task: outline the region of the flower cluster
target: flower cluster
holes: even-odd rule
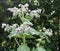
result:
[[[24,23],[20,25],[16,24],[11,25],[3,23],[2,24],[2,28],[4,28],[4,30],[9,32],[10,31],[14,30],[18,32],[24,32],[25,33],[29,31],[30,26],[34,25],[31,23],[24,22]]]
[[[13,12],[13,16],[15,16],[19,14],[20,11],[21,10],[15,7],[12,8],[11,8],[6,9],[10,11]]]
[[[2,28],[4,28],[4,31],[10,32],[10,31],[15,29],[20,25],[16,24],[10,25],[8,24],[2,23]]]
[[[30,14],[31,17],[37,17],[35,18],[40,17],[40,14],[38,13],[41,13],[41,9],[37,9],[39,10],[32,10]]]
[[[13,16],[20,15],[22,13],[26,14],[24,15],[29,15],[31,17],[40,17],[40,14],[42,10],[43,9],[31,10],[27,7],[29,7],[29,3],[28,5],[27,3],[23,5],[21,4],[18,5],[19,8],[15,7],[6,9],[8,10],[12,12],[13,12]]]
[[[43,28],[44,34],[49,35],[47,36],[52,36],[52,29],[46,29],[44,26]]]

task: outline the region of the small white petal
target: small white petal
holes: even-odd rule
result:
[[[43,31],[46,31],[46,29],[47,28],[43,27]]]
[[[16,28],[18,25],[19,24],[13,24],[12,26]]]
[[[20,7],[23,5],[21,4],[17,5]]]
[[[54,11],[52,11],[51,14],[52,15],[56,12]]]
[[[2,23],[2,28],[3,28],[7,25],[5,23]]]
[[[49,36],[52,36],[52,29],[46,29],[45,34]]]
[[[27,3],[23,6],[28,7],[30,5]]]

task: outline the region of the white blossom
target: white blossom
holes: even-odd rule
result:
[[[28,33],[30,29],[30,26],[26,26],[24,32],[24,33]]]
[[[35,12],[40,13],[41,13],[42,9],[39,9],[35,10]]]
[[[49,36],[52,36],[52,29],[46,29],[46,31],[44,33]]]
[[[5,31],[9,32],[11,29],[11,27],[9,26],[7,27],[5,27],[4,31]]]
[[[28,33],[30,29],[30,27],[27,23],[26,25],[26,22],[20,25],[21,30],[25,33]]]
[[[11,26],[8,24],[6,24],[5,28],[4,26],[4,31],[10,32],[9,31],[11,30]]]
[[[21,10],[15,7],[12,8],[11,8],[6,9],[10,11],[13,12],[13,16],[19,15],[18,14],[20,11]]]
[[[28,7],[30,5],[27,3],[23,6]]]
[[[7,25],[5,23],[2,23],[2,28],[3,28]]]
[[[29,10],[28,6],[29,7],[29,4],[27,3],[23,5],[22,4],[17,5],[21,8],[13,7],[13,8],[8,8],[7,10],[11,11],[13,13],[13,16],[17,16],[18,15],[22,16],[22,14],[24,14],[24,17],[26,15],[26,16],[36,17],[37,18],[37,17],[40,17],[40,13],[41,13],[42,9],[32,10],[33,11]],[[19,25],[15,23],[15,24],[12,24],[12,25],[6,24],[4,23],[4,24],[2,24],[2,28],[4,28],[5,31],[9,32],[10,31],[10,32],[15,32],[15,34],[17,33],[18,34],[18,33],[28,33],[31,27],[30,26],[33,26],[33,24],[30,21],[27,20],[27,21],[25,21],[23,24]],[[19,13],[22,13],[22,14]],[[15,31],[16,31],[16,32]]]
[[[11,8],[6,9],[12,12],[15,12],[19,9],[15,7],[12,8]]]
[[[34,14],[36,18],[39,18],[41,16],[37,13]]]
[[[27,13],[26,12],[26,16],[29,16],[31,14]]]
[[[30,14],[31,17],[34,17],[34,13],[32,11]]]
[[[23,33],[23,28],[21,27],[19,27],[14,30],[18,31],[16,32]]]
[[[23,5],[21,4],[17,5],[20,7],[21,11],[22,12],[26,13],[28,10],[28,8],[29,4],[27,3]]]
[[[27,12],[28,11],[28,7],[27,7],[23,5],[21,7],[21,11],[23,12]]]
[[[2,23],[2,28],[8,27],[10,25],[8,24]]]
[[[33,11],[29,10],[28,6],[30,5],[28,3],[24,4],[25,5],[21,4],[18,5],[20,8],[15,7],[6,9],[12,12],[13,12],[13,16],[20,15],[21,17],[20,13],[26,13],[24,14],[28,15],[32,17],[36,17],[36,18],[40,17],[40,12],[41,14],[42,9],[32,10]]]
[[[55,0],[51,0],[52,4],[54,1]]]
[[[20,7],[23,5],[21,4],[17,5]]]
[[[43,31],[46,31],[46,29],[47,28],[43,27]]]
[[[41,14],[42,9],[38,9],[36,10],[32,10],[30,14],[31,17],[36,17],[36,18],[40,17],[40,12]]]
[[[31,10],[30,16],[33,17],[35,16],[36,18],[40,17],[39,12],[38,14],[37,10],[33,10],[32,12]]]
[[[12,27],[16,28],[18,25],[19,24],[13,24]]]

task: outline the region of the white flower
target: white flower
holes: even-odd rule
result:
[[[21,31],[25,33],[28,33],[30,29],[30,27],[27,23],[26,25],[26,22],[20,25],[20,27]]]
[[[22,33],[23,31],[23,27],[19,27],[15,29],[16,31]]]
[[[2,23],[2,28],[8,27],[10,25],[8,24]]]
[[[27,3],[23,6],[28,7],[30,5]]]
[[[23,5],[21,4],[17,5],[20,7]]]
[[[51,0],[52,4],[54,1],[55,0]]]
[[[47,28],[43,27],[43,31],[46,31],[46,29]]]
[[[46,29],[45,34],[51,36],[52,36],[52,29]]]
[[[29,16],[29,13],[26,13],[26,16]]]
[[[24,32],[24,33],[28,33],[30,29],[30,26],[26,26]]]
[[[5,31],[9,32],[11,29],[11,27],[9,26],[7,27],[5,27],[4,31]]]
[[[2,23],[2,28],[3,28],[7,25],[5,23]]]
[[[28,11],[28,7],[27,7],[23,5],[21,7],[21,11],[23,12],[27,12]]]
[[[32,11],[30,14],[31,17],[34,17],[34,13]]]
[[[6,9],[12,12],[14,12],[18,10],[18,8],[14,7],[12,8],[11,8]]]
[[[30,5],[27,3],[24,5],[20,4],[17,6],[22,7],[23,6],[28,7]]]
[[[18,24],[13,24],[12,27],[16,28],[17,26],[18,28]]]
[[[41,13],[42,9],[38,9],[36,10],[32,10],[32,12],[34,12]]]
[[[19,4],[18,6],[22,8],[20,8],[22,12],[26,13],[28,10],[28,6],[30,6],[26,3],[25,5]]]
[[[37,11],[38,10],[33,10],[32,12],[31,10],[30,16],[32,17],[36,17],[36,18],[40,17],[40,16]]]
[[[17,31],[21,33],[28,33],[30,28],[30,26],[22,24],[20,26],[15,29]]]
[[[42,9],[38,9],[37,11],[36,9],[36,12],[41,13]]]
[[[8,24],[6,24],[5,28],[4,26],[4,31],[10,32],[9,31],[11,30],[11,26]]]
[[[37,13],[34,14],[36,18],[39,18],[41,16]]]
[[[13,12],[13,16],[19,15],[18,14],[20,11],[21,10],[15,7],[12,8],[11,8],[6,9],[10,11]]]

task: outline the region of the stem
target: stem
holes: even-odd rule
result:
[[[20,18],[23,24],[24,17],[24,13],[22,11],[21,15],[19,15]]]
[[[23,44],[25,44],[25,35],[23,33]]]
[[[16,38],[14,38],[16,42],[18,45],[19,47],[20,45]]]
[[[20,13],[22,14],[20,18],[23,24],[24,16],[24,12]],[[25,44],[25,36],[23,32],[23,44]]]

